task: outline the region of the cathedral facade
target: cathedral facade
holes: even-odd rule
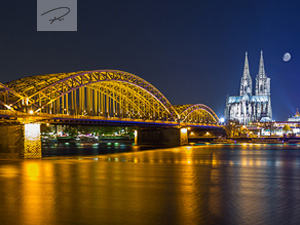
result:
[[[239,96],[227,96],[226,103],[225,116],[227,120],[234,120],[239,121],[240,124],[247,124],[250,122],[263,122],[272,120],[271,96],[270,89],[270,78],[267,77],[265,72],[263,56],[263,52],[261,51],[259,70],[255,82],[255,95],[253,95],[252,83],[252,79],[250,75],[248,56],[246,51],[245,56],[244,69],[240,84],[240,91]]]

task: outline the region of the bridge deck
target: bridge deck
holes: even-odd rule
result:
[[[188,126],[195,127],[201,127],[220,128],[221,126],[217,124],[195,123],[183,123],[171,121],[156,120],[138,119],[120,118],[114,117],[108,118],[101,116],[93,116],[75,115],[77,116],[62,114],[55,114],[37,113],[33,114],[18,112],[16,111],[0,110],[0,118],[9,118],[14,119],[20,123],[33,122],[47,123],[54,124],[78,124],[95,125],[118,126],[133,126],[166,127],[184,127]]]

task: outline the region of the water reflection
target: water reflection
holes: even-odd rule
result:
[[[299,171],[300,155],[299,146],[217,145],[203,146],[181,147],[157,150],[141,151],[136,148],[134,152],[126,152],[115,154],[84,156],[53,157],[40,160],[0,160],[0,216],[1,224],[143,224],[298,224],[300,220],[299,210],[300,202],[300,180],[298,175]]]

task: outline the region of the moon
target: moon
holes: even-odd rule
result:
[[[282,58],[284,62],[286,62],[290,61],[291,57],[291,54],[288,52],[286,52],[283,56],[283,58]]]

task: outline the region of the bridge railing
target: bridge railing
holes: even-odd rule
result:
[[[21,116],[28,115],[28,113],[18,112],[19,111],[4,110],[0,110],[0,115],[15,116]]]
[[[45,119],[51,119],[62,120],[67,119],[72,120],[91,120],[100,121],[98,120],[115,122],[120,121],[137,122],[146,123],[156,123],[183,126],[203,126],[216,127],[220,127],[220,125],[216,123],[193,123],[181,122],[171,121],[161,120],[139,119],[128,118],[110,117],[99,116],[79,115],[57,114],[39,113],[41,112],[33,113],[33,114],[15,111],[5,110],[0,110],[0,115],[4,115],[13,117],[26,118],[30,118],[34,120],[35,116],[36,117],[36,121],[39,121]]]

